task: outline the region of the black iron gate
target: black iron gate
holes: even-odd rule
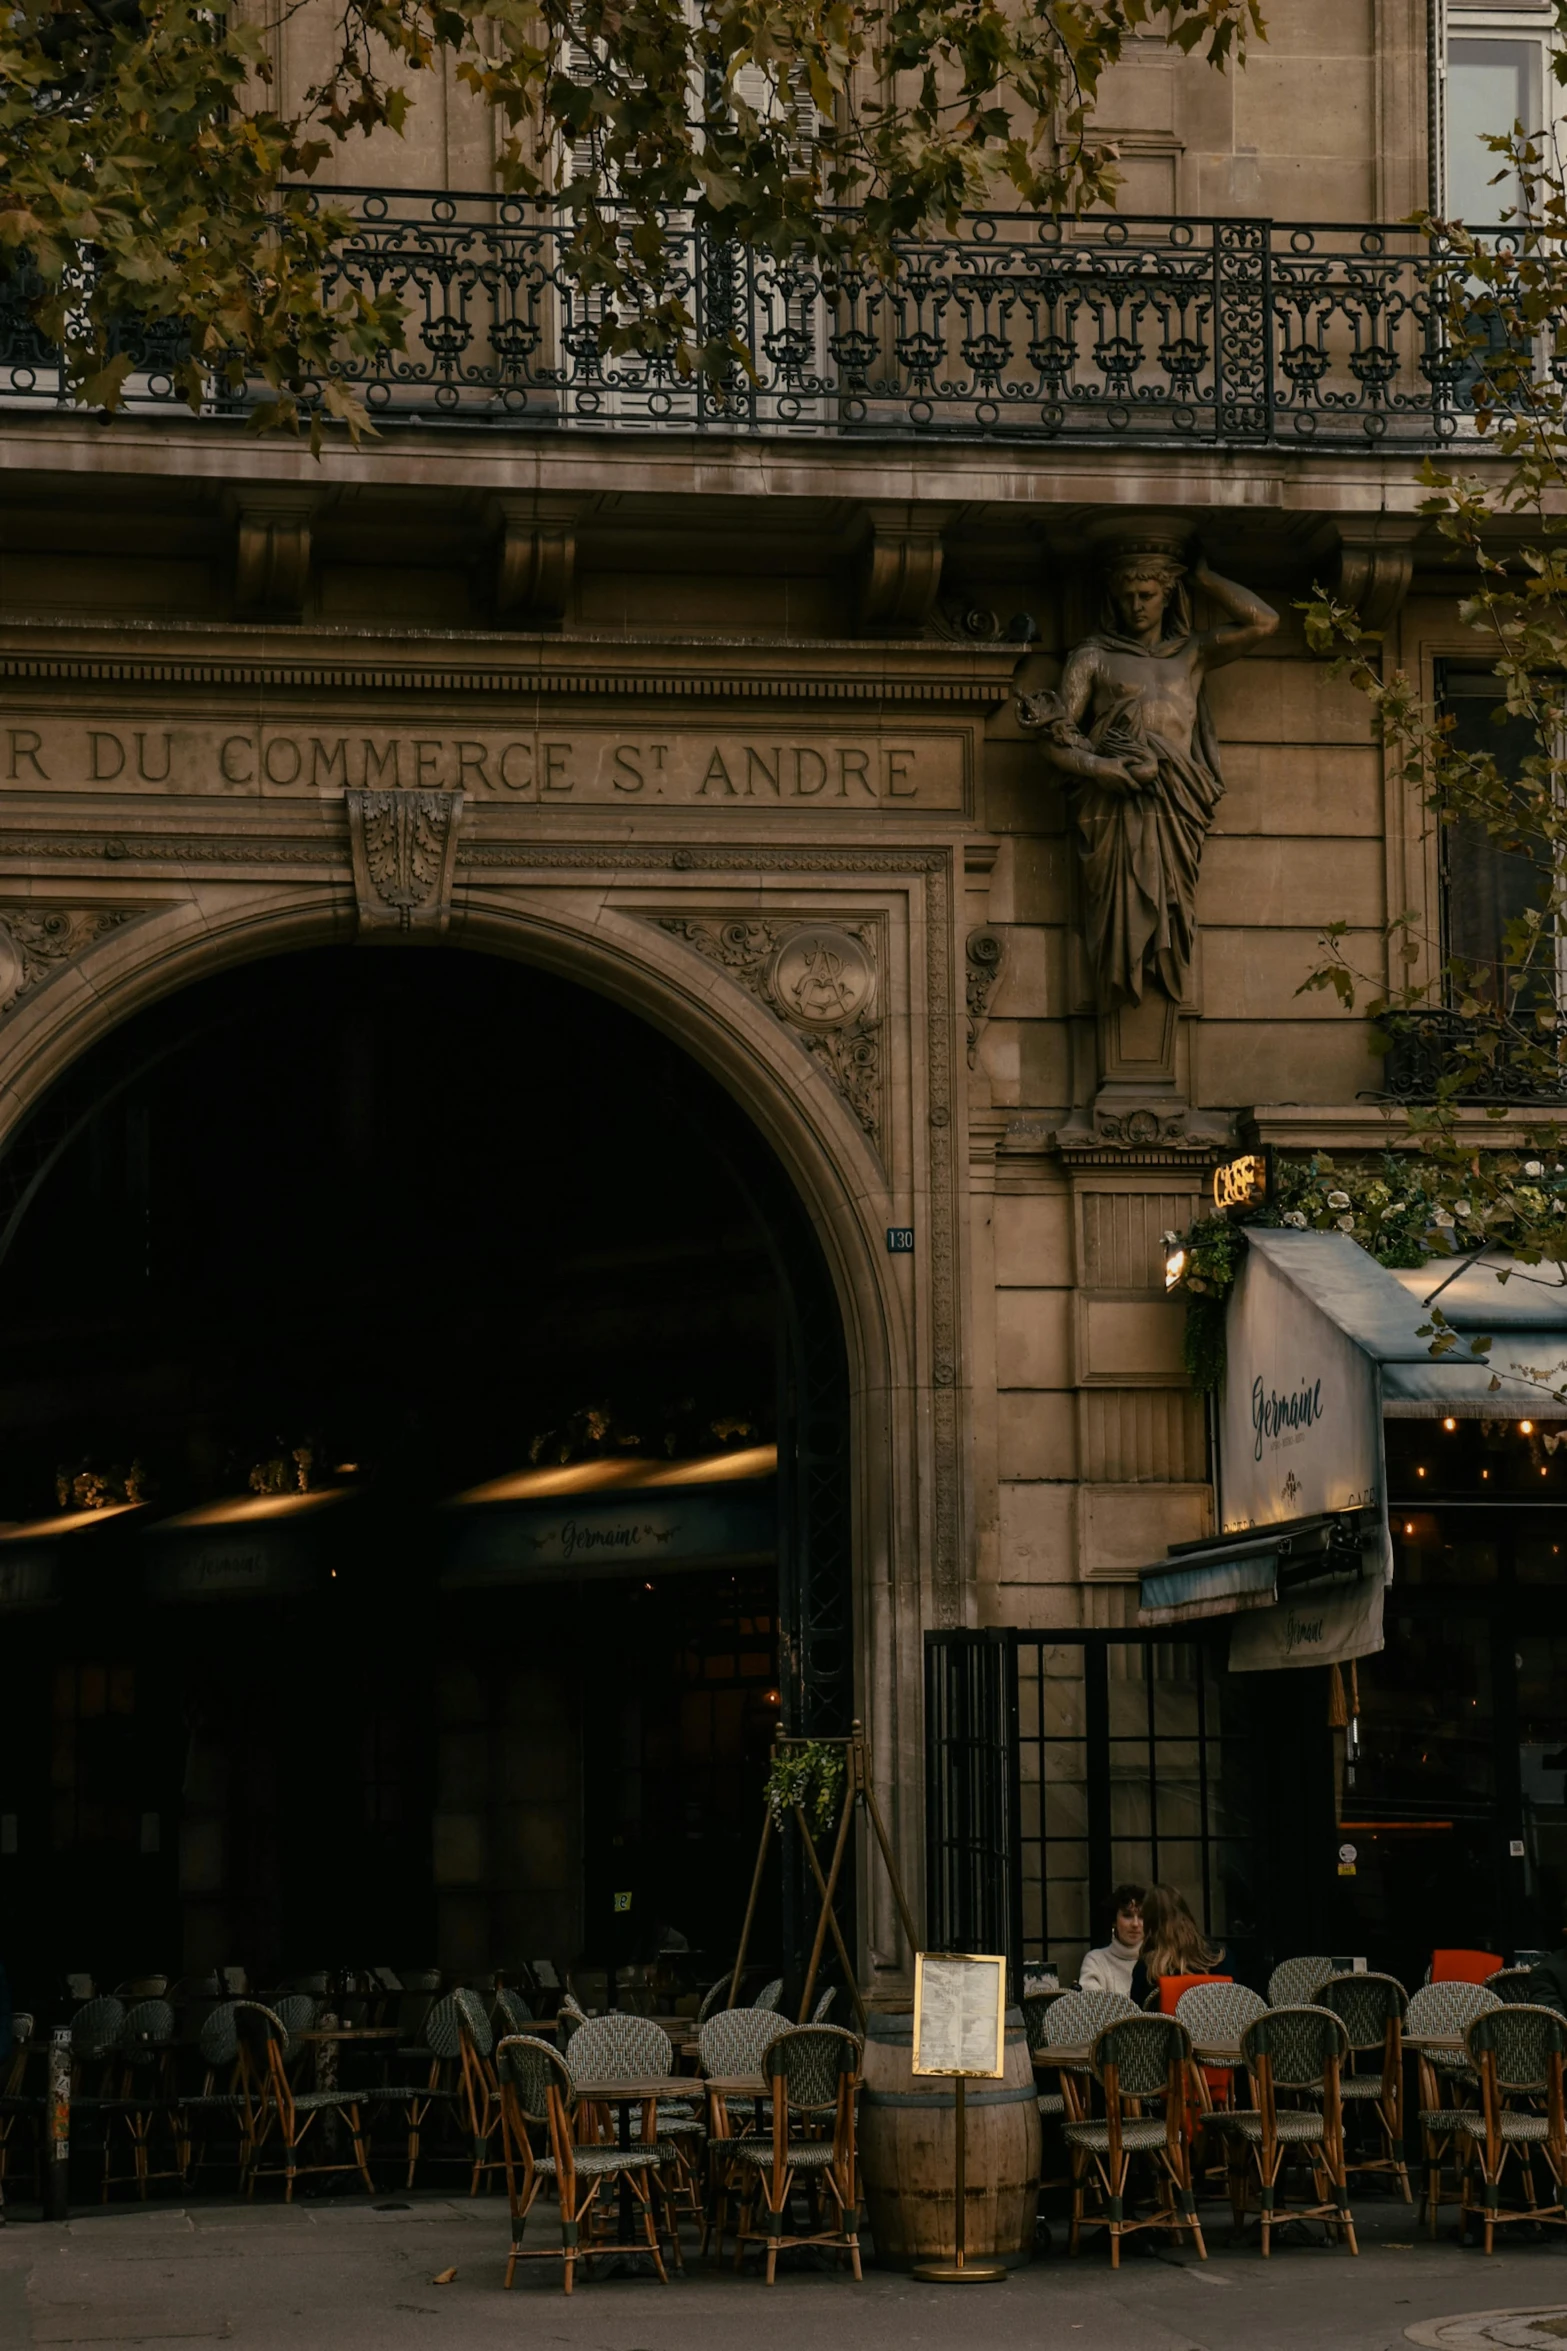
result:
[[[1075,1981],[1083,1952],[1108,1935],[1110,1893],[1118,1882],[1179,1884],[1209,1939],[1225,1947],[1233,1973],[1251,1977],[1300,1927],[1294,1894],[1310,1829],[1299,1729],[1312,1719],[1315,1675],[1231,1676],[1223,1640],[1116,1632],[1027,1633],[1005,1630],[927,1635],[926,1672],[927,1913],[933,1948],[1008,1951],[1015,1977],[1053,1965],[1063,1982]]]

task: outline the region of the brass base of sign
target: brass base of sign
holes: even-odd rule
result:
[[[910,2273],[917,2281],[939,2283],[1000,2282],[1008,2273],[1002,2264],[986,2261],[968,2262],[965,2250],[966,2220],[966,2097],[965,2078],[954,2075],[955,2099],[955,2260],[951,2263],[932,2263],[916,2265]]]

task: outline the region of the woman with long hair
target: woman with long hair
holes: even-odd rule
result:
[[[1223,1966],[1223,1949],[1215,1950],[1206,1942],[1180,1889],[1166,1883],[1155,1883],[1146,1891],[1141,1905],[1143,1937],[1130,1996],[1141,2005],[1158,1987],[1161,1977],[1212,1974]]]

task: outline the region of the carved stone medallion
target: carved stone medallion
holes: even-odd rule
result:
[[[882,1064],[874,926],[784,924],[746,919],[714,921],[673,917],[660,919],[658,925],[725,970],[783,1021],[848,1103],[866,1134],[879,1146],[882,1114]]]
[[[767,979],[774,996],[791,1018],[811,1028],[834,1029],[859,1018],[873,997],[876,966],[860,937],[846,930],[837,927],[794,931],[782,940],[772,956]]]
[[[102,934],[132,919],[136,909],[0,908],[0,1012],[5,1012],[65,964],[83,952]]]
[[[460,792],[395,789],[345,793],[361,931],[446,931],[450,921],[452,882],[464,795]]]

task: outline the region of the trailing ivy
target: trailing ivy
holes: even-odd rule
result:
[[[1487,1152],[1485,1185],[1476,1178],[1474,1199],[1454,1196],[1450,1168],[1390,1151],[1371,1159],[1341,1163],[1324,1153],[1275,1164],[1275,1203],[1247,1217],[1248,1226],[1345,1233],[1385,1267],[1405,1268],[1495,1239],[1528,1260],[1531,1248],[1542,1254],[1535,1233],[1567,1215],[1567,1170],[1558,1164]],[[1199,1394],[1212,1393],[1223,1379],[1226,1303],[1246,1253],[1246,1227],[1212,1214],[1196,1219],[1185,1232],[1164,1235],[1167,1250],[1183,1249],[1186,1261],[1178,1285],[1187,1302],[1182,1358]],[[1498,1209],[1497,1176],[1504,1178]]]
[[[794,1806],[799,1806],[820,1835],[826,1835],[837,1815],[845,1780],[845,1759],[842,1744],[815,1740],[788,1745],[775,1754],[763,1792],[775,1826],[781,1830]]]

